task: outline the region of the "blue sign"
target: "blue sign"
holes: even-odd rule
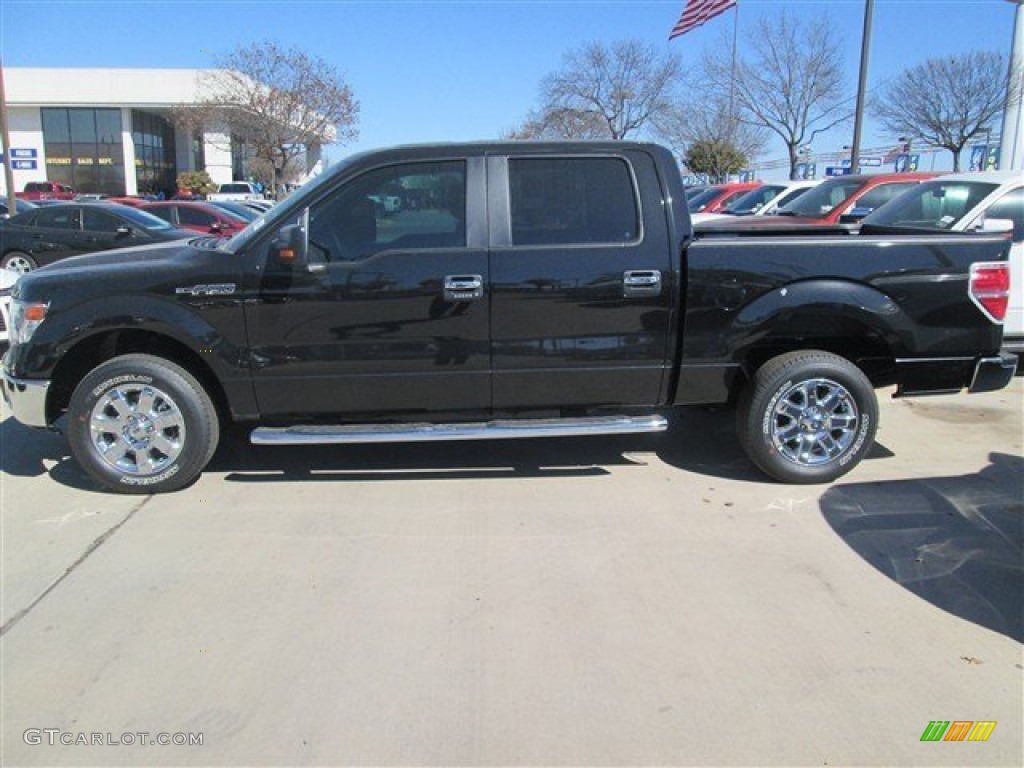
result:
[[[33,170],[37,169],[37,160],[33,159],[29,160],[19,160],[15,159],[11,161],[11,166],[12,170]]]
[[[986,158],[988,149],[986,145],[974,145],[971,149],[969,168],[972,171],[976,171],[981,170],[983,164]]]
[[[796,164],[796,179],[801,180],[812,180],[816,178],[816,163],[801,162]]]
[[[37,158],[37,150],[34,148],[12,148],[10,151],[10,155],[12,159],[20,159]]]
[[[825,170],[825,175],[829,177],[843,176],[851,174],[851,169],[848,165],[844,167],[827,166]]]
[[[896,173],[911,172],[916,172],[919,166],[920,154],[912,154],[902,153],[895,158],[894,169]]]

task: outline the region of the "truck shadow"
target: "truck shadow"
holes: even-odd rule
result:
[[[988,467],[972,475],[841,485],[829,489],[819,502],[824,518],[846,544],[880,572],[933,605],[963,619],[1024,642],[1024,525],[1024,458],[992,452]]]
[[[253,446],[248,441],[248,428],[233,427],[222,434],[220,445],[206,471],[223,473],[227,482],[252,483],[299,481],[351,481],[497,478],[588,477],[607,475],[610,467],[644,465],[648,459],[636,454],[654,454],[660,461],[683,471],[723,479],[762,483],[768,480],[751,464],[736,441],[732,409],[693,407],[669,412],[670,429],[666,433],[569,438],[335,446]],[[0,474],[23,477],[48,476],[67,487],[96,492],[98,488],[70,456],[63,435],[26,428],[11,418],[0,421]],[[879,445],[868,458],[893,455]]]
[[[766,480],[742,453],[732,430],[732,413],[726,410],[687,409],[670,415],[670,428],[666,433],[565,438],[336,446],[253,446],[248,443],[248,432],[236,427],[227,433],[207,471],[223,472],[229,482],[258,483],[294,480],[349,481],[499,478],[586,477],[609,475],[609,467],[647,464],[642,454],[652,454],[672,467],[719,478],[761,482]]]

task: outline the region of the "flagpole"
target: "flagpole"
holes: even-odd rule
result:
[[[855,174],[860,172],[860,148],[863,116],[867,77],[872,17],[874,0],[866,0],[865,5],[864,19],[858,87],[856,99],[853,140],[850,164],[852,168],[850,172]]]
[[[735,142],[735,137],[736,114],[735,112],[735,95],[737,75],[737,50],[739,1],[734,6],[734,25],[732,45],[731,77],[730,82],[729,113],[729,136],[730,142]]]

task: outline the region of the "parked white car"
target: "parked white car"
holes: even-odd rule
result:
[[[904,192],[863,219],[862,227],[897,227],[901,229],[960,232],[979,231],[995,232],[1012,230],[1012,243],[1010,253],[1010,291],[1009,304],[1004,323],[1004,348],[1019,355],[1024,353],[1024,175],[1017,171],[983,171],[947,175],[924,182]]]
[[[218,192],[207,195],[207,199],[212,202],[230,202],[228,201],[240,202],[252,200],[264,200],[263,196],[257,189],[255,185],[248,182],[232,182],[219,185]]]
[[[795,180],[767,183],[749,191],[729,204],[724,210],[716,213],[697,213],[690,215],[693,223],[727,218],[731,216],[758,216],[775,215],[780,207],[794,200],[807,190],[817,185],[820,180]]]
[[[6,349],[9,341],[10,316],[11,298],[11,292],[20,275],[18,273],[5,269],[0,269],[0,349]]]

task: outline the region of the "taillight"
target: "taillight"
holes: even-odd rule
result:
[[[1010,282],[1010,267],[1008,262],[980,262],[972,264],[970,268],[969,295],[971,299],[993,322],[1002,323],[1006,315],[1009,300]]]

